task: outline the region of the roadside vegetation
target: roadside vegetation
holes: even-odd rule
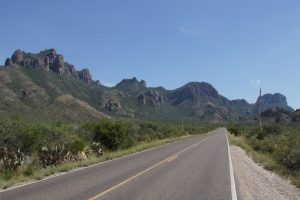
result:
[[[206,133],[211,128],[202,126],[190,126],[186,125],[183,127],[175,125],[163,125],[147,122],[138,122],[116,121],[104,119],[97,122],[87,123],[80,125],[57,123],[51,124],[26,122],[17,117],[0,120],[0,187],[5,188],[9,187],[19,182],[29,181],[34,179],[38,180],[55,173],[69,171],[77,167],[83,167],[119,157],[174,141],[183,138],[198,134]]]
[[[300,126],[294,125],[295,126],[289,125],[290,126],[285,125],[271,124],[266,124],[263,128],[261,133],[260,128],[254,128],[250,125],[232,125],[228,126],[228,129],[231,134],[229,137],[231,144],[233,144],[241,147],[257,162],[263,165],[267,169],[273,171],[282,176],[289,179],[295,185],[300,188]]]

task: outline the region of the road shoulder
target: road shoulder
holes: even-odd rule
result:
[[[244,150],[236,146],[230,145],[234,172],[239,184],[238,185],[241,196],[243,200],[259,199],[270,200],[280,200],[285,199],[290,200],[300,200],[300,190],[294,186],[290,184],[290,182],[269,171],[266,170],[253,161],[246,153]]]

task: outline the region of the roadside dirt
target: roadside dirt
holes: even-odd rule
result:
[[[242,199],[245,200],[300,200],[300,189],[299,189],[292,185],[286,180],[271,172],[266,170],[257,164],[248,156],[244,150],[237,146],[231,145],[231,150],[233,166],[234,171],[235,175],[238,180],[237,186],[239,190]]]

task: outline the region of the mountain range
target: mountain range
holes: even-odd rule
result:
[[[1,116],[6,116],[17,115],[32,120],[51,121],[78,122],[96,120],[103,118],[127,118],[139,120],[150,120],[164,122],[195,121],[219,123],[230,122],[242,122],[258,114],[259,104],[260,99],[258,98],[256,103],[252,104],[243,99],[231,100],[219,94],[217,90],[210,84],[205,82],[190,82],[181,87],[174,90],[168,90],[162,87],[147,87],[145,80],[139,80],[134,77],[130,79],[124,79],[113,87],[107,87],[101,84],[100,80],[93,80],[91,75],[88,69],[83,69],[79,71],[71,64],[65,61],[63,54],[57,54],[56,49],[47,49],[37,53],[28,53],[18,49],[13,54],[11,58],[7,58],[4,65],[0,67],[0,112]],[[277,108],[290,113],[295,112],[287,103],[286,97],[278,93],[273,94],[265,94],[261,97],[262,103],[262,111],[266,111]]]

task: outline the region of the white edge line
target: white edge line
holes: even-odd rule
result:
[[[230,179],[231,185],[231,192],[232,200],[237,200],[237,195],[235,182],[233,168],[231,156],[231,153],[228,140],[227,133],[225,133],[226,137],[228,150],[229,162]]]
[[[155,149],[156,149],[172,144],[183,140],[186,139],[192,138],[197,136],[193,136],[191,137],[185,138],[173,141],[173,142],[168,143],[158,146],[147,149],[130,154],[117,158],[98,163],[93,164],[88,166],[79,167],[66,172],[58,172],[53,174],[40,180],[30,180],[27,182],[19,183],[20,185],[13,186],[9,188],[5,189],[0,189],[0,194],[3,193],[7,192],[11,190],[17,189],[23,187],[33,184],[35,184],[44,181],[54,178],[64,175],[72,173],[78,171],[101,165],[114,161],[128,157],[148,151]],[[208,133],[198,135],[201,137],[203,137],[209,134],[210,132]]]

